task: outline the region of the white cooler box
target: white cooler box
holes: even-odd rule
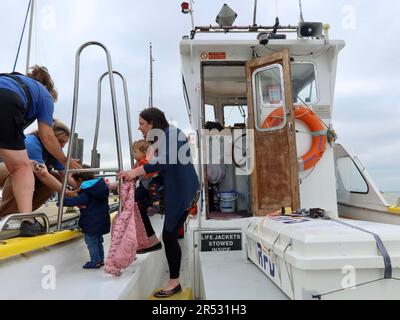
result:
[[[400,281],[393,278],[400,279],[400,226],[358,221],[340,220],[379,235],[391,259],[392,273],[392,279],[377,280],[384,278],[385,270],[385,265],[383,257],[379,251],[373,235],[338,223],[331,220],[297,218],[287,216],[271,218],[254,218],[244,231],[247,255],[290,299],[400,299]]]

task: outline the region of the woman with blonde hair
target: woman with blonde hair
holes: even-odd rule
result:
[[[35,188],[33,196],[32,207],[33,212],[39,208],[56,192],[61,192],[62,184],[61,182],[64,177],[64,166],[53,156],[47,151],[41,140],[39,130],[37,130],[25,136],[25,144],[28,156],[32,164],[32,169],[35,174]],[[3,189],[2,195],[2,199],[0,207],[0,217],[18,212],[18,205],[13,190],[11,175],[4,163],[0,165],[0,185]],[[53,119],[53,132],[61,149],[68,143],[70,136],[70,130],[64,123],[56,119]],[[23,225],[30,225],[26,223],[21,223],[21,236],[31,236],[39,234],[43,232],[43,228],[36,222],[37,228],[32,232]]]

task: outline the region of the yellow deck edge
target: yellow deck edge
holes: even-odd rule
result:
[[[21,237],[9,239],[0,242],[0,260],[2,260],[25,253],[33,251],[39,249],[51,246],[59,243],[68,241],[76,238],[82,236],[82,232],[75,230],[76,231],[68,230],[64,231],[46,234],[45,235],[28,238]]]
[[[56,232],[34,237],[27,238],[23,237],[18,237],[0,241],[0,261],[12,257],[22,254],[54,245],[60,243],[68,241],[76,238],[82,236],[81,232],[77,230],[66,230],[64,231]],[[116,212],[110,215],[111,224],[116,216]]]
[[[390,206],[392,207],[388,207],[387,211],[390,213],[400,215],[400,207],[394,206]]]

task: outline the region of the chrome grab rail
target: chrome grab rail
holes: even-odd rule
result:
[[[128,135],[129,148],[130,152],[131,168],[133,168],[134,163],[134,159],[133,154],[131,150],[132,142],[132,132],[131,125],[130,108],[129,101],[127,84],[126,80],[122,74],[117,71],[113,71],[113,73],[121,78],[123,84],[126,112]],[[101,106],[102,98],[101,100],[102,92],[102,82],[109,73],[110,72],[106,72],[99,78],[98,85],[97,110],[95,135],[92,152],[92,158],[91,163],[93,167],[95,163],[94,155],[97,155],[97,149],[99,130],[100,122]]]
[[[0,221],[0,234],[3,230],[3,229],[9,221],[14,220],[26,219],[33,218],[42,218],[43,220],[46,233],[49,233],[49,225],[50,225],[48,217],[45,213],[22,213],[18,214],[11,214],[6,216],[2,219]]]
[[[71,140],[69,144],[67,160],[65,167],[65,176],[63,180],[62,190],[60,196],[60,203],[58,213],[57,230],[61,231],[62,226],[63,208],[64,208],[63,204],[65,196],[68,178],[68,175],[72,172],[89,172],[87,171],[74,170],[70,169],[70,164],[72,157],[72,152],[75,141],[75,133],[77,113],[79,88],[80,64],[80,56],[83,50],[88,47],[93,45],[101,47],[105,51],[106,55],[110,85],[114,120],[114,125],[116,137],[116,142],[118,161],[118,169],[114,171],[119,171],[123,170],[123,165],[120,134],[116,96],[113,68],[110,54],[107,48],[99,42],[92,41],[84,44],[79,48],[76,54],[74,87],[73,104],[71,127]],[[90,172],[96,172],[103,171],[105,170],[93,169],[86,169]],[[120,188],[122,191],[122,181],[120,181]]]

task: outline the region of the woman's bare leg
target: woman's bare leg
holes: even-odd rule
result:
[[[32,170],[31,163],[28,157],[26,150],[12,150],[0,149],[0,156],[4,161],[9,171],[12,178],[12,184],[14,196],[17,202],[20,213],[32,213],[32,201],[34,189],[34,176]]]

